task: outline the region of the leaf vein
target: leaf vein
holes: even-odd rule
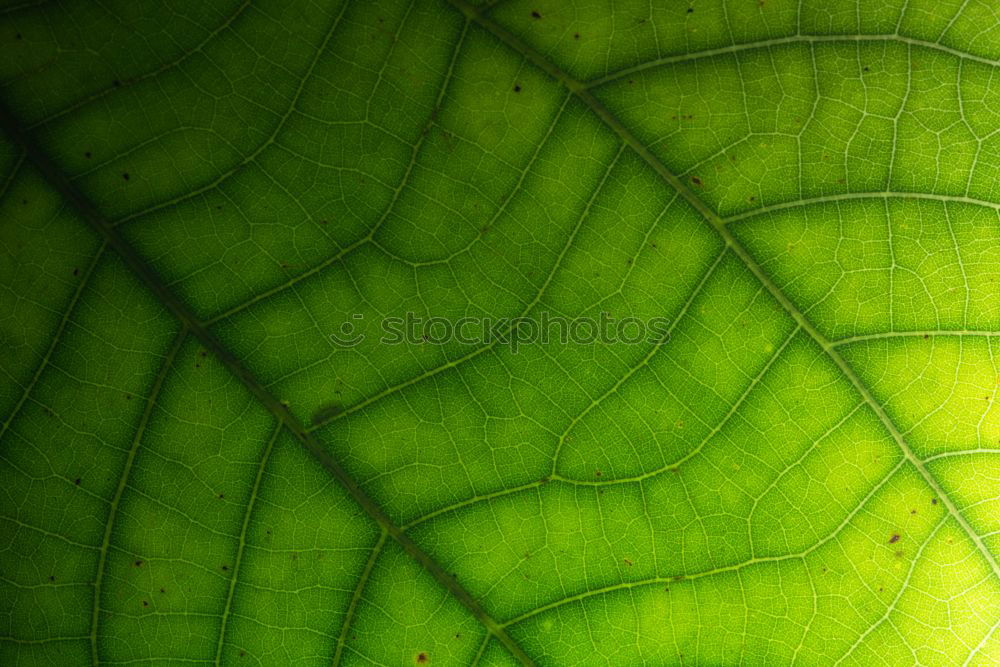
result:
[[[683,63],[716,56],[791,44],[809,44],[837,43],[894,42],[946,53],[958,58],[992,66],[1000,66],[1000,60],[993,59],[962,51],[942,44],[895,34],[845,35],[818,35],[794,35],[737,44],[694,52],[663,57],[618,70],[601,77],[583,83],[586,88],[593,88],[643,71],[670,64]]]
[[[956,520],[998,579],[1000,579],[1000,564],[973,529],[937,480],[916,456],[893,421],[888,416],[884,408],[874,397],[871,391],[831,343],[763,270],[746,249],[735,237],[715,211],[674,174],[606,107],[580,82],[573,78],[505,28],[496,23],[464,0],[447,0],[458,10],[488,30],[510,48],[533,62],[557,81],[573,92],[663,179],[693,205],[771,294],[776,298],[783,308],[818,344],[875,413],[903,454],[906,461],[910,462]]]

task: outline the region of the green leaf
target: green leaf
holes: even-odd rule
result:
[[[0,664],[409,664],[990,665],[1000,663],[1000,16],[989,0],[699,0],[687,2],[526,0],[59,2],[7,0],[0,11],[0,345]],[[607,317],[656,329],[636,342],[532,337],[532,328],[549,316],[581,328]],[[397,345],[384,340],[387,326],[407,316],[424,322]],[[466,322],[474,341],[438,335],[440,327]]]

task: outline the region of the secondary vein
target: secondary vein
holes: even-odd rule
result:
[[[508,633],[458,581],[455,577],[412,540],[360,486],[346,470],[305,427],[300,420],[249,371],[232,352],[212,334],[189,307],[167,287],[165,283],[90,200],[86,198],[40,146],[20,128],[20,124],[4,103],[0,100],[0,126],[25,153],[49,184],[119,255],[128,267],[181,324],[182,328],[199,340],[203,347],[216,357],[279,422],[285,426],[330,475],[338,481],[359,506],[468,611],[524,665],[535,665],[533,661]]]
[[[545,57],[539,52],[465,0],[447,0],[451,5],[492,34],[501,42],[534,64],[574,94],[654,170],[667,183],[695,208],[793,319],[824,351],[873,411],[901,450],[905,458],[917,471],[942,502],[951,517],[956,521],[985,560],[996,577],[1000,580],[1000,564],[965,518],[937,480],[915,454],[883,407],[840,353],[836,347],[772,280],[734,235],[720,216],[657,157],[599,100],[590,91],[587,84],[573,77]]]

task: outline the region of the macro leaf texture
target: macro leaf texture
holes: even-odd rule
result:
[[[1000,7],[995,0],[209,0],[2,0],[0,13],[0,664],[463,665],[999,665],[1000,655]],[[543,313],[582,323],[603,317],[668,323],[661,339],[512,341]],[[403,316],[505,323],[496,338],[384,341],[385,322]]]

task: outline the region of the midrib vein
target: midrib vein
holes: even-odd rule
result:
[[[829,339],[800,311],[764,271],[726,226],[726,222],[672,172],[601,102],[590,91],[587,84],[576,79],[547,59],[539,52],[464,0],[447,0],[451,5],[492,34],[497,39],[542,70],[574,94],[634,151],[668,184],[699,212],[745,265],[796,322],[823,350],[859,393],[889,432],[906,459],[918,472],[988,563],[994,575],[1000,580],[1000,564],[955,505],[938,481],[915,454],[883,407]]]
[[[364,511],[465,608],[524,665],[535,665],[533,661],[505,630],[453,576],[412,540],[358,484],[339,463],[286,407],[206,327],[186,304],[167,287],[165,283],[90,200],[83,195],[43,149],[21,129],[20,124],[4,102],[0,100],[0,125],[15,144],[20,146],[51,187],[116,251],[129,268],[180,323],[183,329],[199,340],[275,418],[289,430],[328,473],[337,480]]]

